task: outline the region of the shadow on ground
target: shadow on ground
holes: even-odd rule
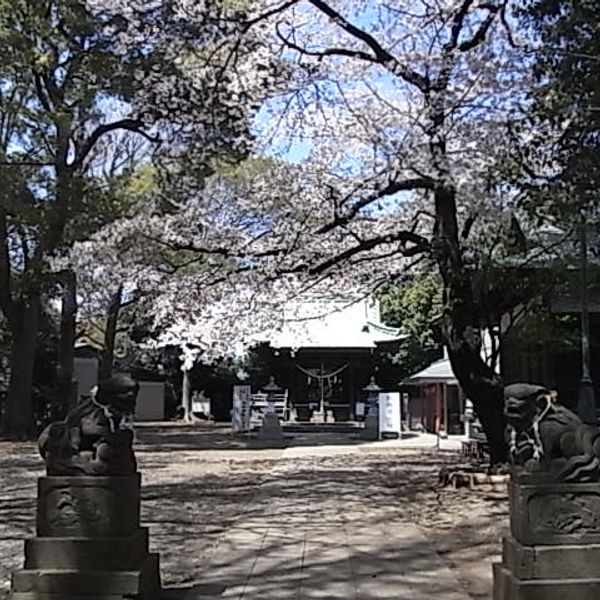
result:
[[[367,444],[372,442],[359,438],[360,428],[353,432],[300,432],[296,431],[290,432],[284,431],[284,441],[270,443],[257,439],[256,434],[233,434],[229,426],[224,424],[215,426],[205,425],[187,425],[173,424],[165,427],[155,426],[145,426],[137,428],[136,433],[137,444],[136,451],[168,452],[182,450],[196,451],[241,450],[255,451],[265,449],[273,449],[289,447],[322,446],[358,446]],[[402,438],[407,440],[417,438],[419,434],[411,433],[402,433]]]
[[[432,574],[419,553],[420,541],[407,545],[408,553],[399,554],[395,540],[385,533],[388,522],[401,520],[419,525],[447,559],[474,598],[491,597],[490,558],[499,552],[501,537],[507,526],[506,493],[484,488],[478,490],[437,488],[439,468],[457,463],[457,454],[420,450],[366,448],[342,435],[338,445],[358,445],[352,453],[281,459],[281,450],[254,450],[233,446],[230,434],[218,428],[210,431],[140,428],[138,454],[143,480],[142,522],[150,527],[152,550],[160,553],[166,600],[218,598],[229,581],[207,574],[210,562],[222,548],[226,533],[237,527],[252,535],[261,536],[260,523],[268,506],[273,507],[272,519],[289,523],[290,538],[271,541],[262,551],[280,555],[280,559],[266,566],[257,565],[265,595],[283,600],[296,584],[292,580],[299,572],[310,573],[311,586],[322,585],[339,571],[341,587],[355,577],[344,570],[349,560],[358,573],[365,568],[375,582],[379,576],[373,553],[366,549],[341,562],[331,558],[332,540],[319,536],[319,525],[335,522],[343,527],[358,527],[374,533],[380,560],[402,564],[412,576],[415,593],[425,595],[432,585]],[[34,531],[36,478],[44,472],[34,444],[1,444],[0,449],[0,599],[6,589],[10,571],[22,565],[22,539]],[[316,509],[310,516],[310,540],[295,540],[296,532],[304,531],[295,520],[294,507],[308,498]],[[311,543],[319,560],[301,569],[285,551],[295,543]],[[242,562],[253,560],[257,552],[239,547],[236,555]],[[332,434],[327,435],[327,445],[332,445]],[[312,439],[308,445],[318,445],[319,439]],[[256,585],[250,579],[242,585]]]
[[[145,486],[145,522],[150,525],[156,550],[161,552],[164,569],[173,583],[256,586],[256,581],[248,580],[241,584],[238,574],[228,580],[225,574],[214,580],[206,569],[215,552],[224,550],[221,545],[227,531],[238,527],[253,539],[264,534],[264,516],[267,509],[273,524],[289,524],[289,536],[280,539],[280,546],[264,545],[259,553],[282,558],[257,569],[264,598],[287,598],[298,585],[298,573],[310,573],[311,587],[331,581],[332,573],[343,572],[349,561],[328,560],[335,540],[319,537],[321,525],[336,523],[341,527],[359,527],[372,532],[377,544],[372,550],[347,557],[358,573],[368,568],[375,579],[382,565],[401,564],[403,573],[414,586],[415,599],[427,593],[434,594],[432,576],[426,562],[420,562],[425,553],[421,541],[400,545],[385,532],[391,521],[404,521],[419,524],[440,553],[452,563],[458,558],[465,564],[473,597],[482,598],[491,595],[491,557],[497,554],[507,520],[506,494],[488,489],[474,491],[437,488],[437,474],[442,465],[456,462],[456,455],[401,451],[392,453],[343,455],[311,458],[317,469],[309,468],[300,460],[289,459],[290,464],[284,476],[273,477],[264,472],[258,477],[251,462],[236,463],[236,471],[183,482],[161,483]],[[308,542],[294,537],[309,532],[313,556],[321,556],[316,564],[305,565],[299,570],[297,558],[290,558],[289,545]],[[307,530],[306,521],[294,514],[294,508],[309,498],[315,509]],[[231,548],[240,565],[256,559],[256,548]],[[338,584],[342,586],[355,577],[347,572]],[[478,569],[468,572],[474,564]]]

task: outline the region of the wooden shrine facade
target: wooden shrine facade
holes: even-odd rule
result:
[[[298,421],[310,421],[314,413],[322,411],[326,414],[331,414],[336,422],[360,419],[361,415],[356,415],[356,404],[365,398],[362,390],[368,383],[374,367],[374,358],[370,348],[301,348],[295,352],[285,348],[280,348],[278,354],[273,360],[272,369],[278,384],[289,391],[288,397],[291,406],[295,411]]]

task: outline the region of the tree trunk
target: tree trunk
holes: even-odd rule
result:
[[[473,402],[473,407],[479,418],[488,441],[490,452],[490,465],[494,466],[506,462],[508,455],[508,450],[505,437],[505,420],[503,412],[503,384],[500,376],[487,366],[478,353],[471,350],[450,349],[449,354],[453,371],[466,396]]]
[[[104,337],[104,341],[98,375],[100,381],[111,378],[114,361],[114,355],[119,316],[122,305],[123,286],[119,285],[118,289],[112,297],[107,314],[107,318]]]
[[[508,450],[504,434],[505,422],[503,411],[503,383],[501,378],[485,361],[481,355],[481,319],[473,296],[472,274],[464,263],[458,235],[455,194],[454,190],[447,185],[435,190],[436,226],[434,233],[434,253],[444,284],[443,333],[448,346],[449,356],[453,371],[463,391],[472,402],[486,435],[490,449],[490,466],[499,465],[507,460]]]
[[[16,439],[26,439],[34,434],[33,409],[32,404],[33,382],[33,376],[38,329],[39,313],[39,301],[37,297],[32,297],[19,307],[19,315],[17,321],[17,327],[12,331],[13,337],[13,342],[11,354],[11,371],[6,409],[2,425],[3,432]]]
[[[61,404],[60,413],[56,417],[61,418],[77,403],[76,388],[74,384],[74,349],[76,337],[76,325],[77,303],[76,293],[77,287],[75,274],[70,272],[65,277],[63,284],[60,328],[59,361],[57,377],[59,394]]]

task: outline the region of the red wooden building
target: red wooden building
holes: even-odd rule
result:
[[[421,371],[413,375],[403,382],[406,386],[410,386],[407,421],[411,429],[421,428],[428,432],[437,433],[441,431],[451,434],[465,434],[463,416],[465,412],[465,400],[451,367],[449,359],[446,357],[433,363]]]

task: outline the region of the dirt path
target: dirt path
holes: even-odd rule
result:
[[[139,432],[138,461],[143,477],[142,520],[150,529],[153,550],[160,552],[163,584],[168,587],[188,587],[197,582],[198,575],[228,530],[253,517],[260,508],[256,495],[260,485],[281,461],[281,449],[262,450],[245,447],[220,429],[215,431],[168,428],[163,430],[143,429]],[[366,511],[393,514],[419,526],[444,558],[473,598],[479,599],[491,597],[491,561],[500,552],[500,541],[507,528],[507,501],[505,492],[482,488],[477,491],[442,489],[437,488],[437,473],[442,466],[456,463],[459,458],[455,453],[437,453],[433,450],[351,446],[346,450],[342,441],[336,439],[336,452],[328,452],[325,446],[316,458],[320,473],[329,485],[344,484],[344,494],[361,501]],[[22,538],[34,533],[36,478],[43,474],[41,462],[32,444],[5,444],[0,442],[0,598],[8,591],[10,572],[22,564]]]

